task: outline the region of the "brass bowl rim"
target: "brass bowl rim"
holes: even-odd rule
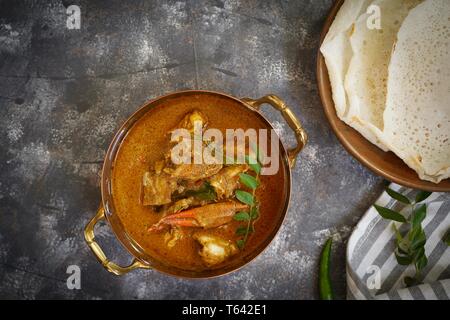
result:
[[[124,121],[113,137],[105,155],[102,168],[101,181],[101,199],[105,212],[105,217],[113,233],[122,245],[135,259],[148,266],[152,269],[164,274],[178,278],[195,280],[210,279],[223,276],[239,270],[246,266],[259,256],[268,248],[279,232],[286,218],[290,205],[292,182],[292,169],[289,164],[287,149],[279,137],[281,156],[285,170],[285,193],[285,202],[279,219],[272,233],[256,248],[247,254],[250,258],[228,268],[224,272],[220,272],[221,268],[211,270],[211,274],[202,275],[202,272],[193,272],[171,267],[154,261],[150,262],[143,258],[143,254],[151,256],[143,251],[140,255],[135,248],[137,244],[133,239],[126,231],[123,226],[118,226],[119,220],[115,215],[118,221],[112,221],[113,213],[111,209],[115,206],[107,202],[113,199],[109,181],[112,173],[112,168],[118,151],[127,134],[138,120],[155,107],[158,103],[168,99],[186,95],[202,94],[213,95],[218,95],[233,100],[254,113],[264,121],[268,128],[273,129],[273,127],[269,120],[260,112],[241,99],[235,97],[224,93],[208,90],[183,90],[169,93],[149,100],[144,103]],[[114,158],[110,158],[113,151]]]

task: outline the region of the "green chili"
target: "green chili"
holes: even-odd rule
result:
[[[329,238],[325,244],[322,252],[320,261],[319,280],[319,291],[321,300],[331,300],[334,298],[331,284],[330,273],[330,259],[332,242],[332,238]]]

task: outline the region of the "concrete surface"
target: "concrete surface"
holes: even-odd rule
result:
[[[75,298],[88,299],[127,298],[170,299],[174,298],[313,299],[318,297],[316,284],[319,253],[326,238],[333,234],[336,242],[333,252],[333,278],[338,297],[345,298],[345,245],[352,228],[381,191],[383,181],[364,168],[345,151],[332,133],[323,113],[316,86],[315,63],[321,26],[332,4],[332,0],[246,1],[44,1],[0,1],[0,298]],[[150,98],[185,88],[218,90],[237,96],[257,97],[273,92],[284,99],[302,120],[310,136],[309,144],[302,154],[294,171],[292,205],[281,231],[268,250],[245,268],[225,277],[202,281],[179,280],[153,271],[139,270],[122,277],[113,276],[102,268],[84,242],[83,229],[100,204],[99,177],[103,155],[116,129],[137,107]],[[125,263],[131,260],[105,224],[96,230],[108,255],[114,261]],[[81,9],[81,30],[69,30],[66,26],[66,7],[77,3]],[[81,290],[68,290],[66,284],[68,265],[78,265],[81,269]],[[265,112],[288,145],[294,142],[289,130],[278,115],[265,108]]]

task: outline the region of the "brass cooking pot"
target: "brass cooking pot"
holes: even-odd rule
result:
[[[147,102],[125,121],[114,137],[107,151],[103,165],[101,181],[101,188],[102,202],[96,214],[86,227],[84,233],[86,241],[96,257],[107,270],[117,275],[122,275],[138,268],[149,269],[154,269],[167,274],[188,278],[208,278],[223,275],[236,270],[242,267],[255,258],[270,244],[281,226],[289,206],[291,183],[291,170],[295,164],[297,156],[307,142],[307,135],[301,124],[289,107],[279,98],[274,95],[268,95],[258,99],[244,98],[240,99],[221,93],[199,90],[191,90],[169,94]],[[274,230],[260,245],[237,264],[214,270],[197,271],[183,270],[160,263],[147,254],[125,230],[118,216],[115,212],[111,185],[112,171],[119,147],[129,131],[138,120],[151,109],[169,99],[186,97],[192,95],[204,95],[220,97],[249,110],[264,122],[268,128],[273,129],[271,125],[259,111],[260,106],[267,103],[279,111],[295,135],[297,143],[295,147],[287,150],[280,141],[280,157],[283,163],[279,167],[286,169],[285,180],[286,196],[281,215]],[[117,238],[134,258],[130,265],[123,267],[109,260],[95,239],[94,229],[96,224],[103,219],[107,220]]]

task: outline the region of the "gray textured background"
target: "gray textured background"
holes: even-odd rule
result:
[[[316,86],[315,61],[321,27],[332,4],[332,0],[276,1],[152,1],[0,1],[0,298],[238,298],[317,299],[317,265],[321,246],[330,235],[334,235],[336,245],[333,251],[333,277],[338,297],[345,298],[345,244],[352,228],[382,189],[382,179],[375,176],[348,155],[332,133],[323,113]],[[264,253],[244,269],[222,278],[200,281],[181,280],[141,269],[120,278],[107,273],[90,252],[83,239],[83,229],[100,203],[99,177],[102,160],[109,142],[118,127],[137,107],[150,98],[185,88],[211,89],[238,96],[258,97],[273,92],[284,99],[301,119],[310,136],[310,143],[303,152],[293,173],[293,197],[287,219],[276,239]],[[103,247],[112,260],[125,263],[130,259],[105,224],[97,229]],[[82,272],[82,290],[72,290],[66,288],[66,267],[72,264],[80,265]],[[79,3],[82,11],[81,30],[66,29],[66,6]],[[265,112],[287,144],[294,143],[289,130],[278,115],[265,108]]]

